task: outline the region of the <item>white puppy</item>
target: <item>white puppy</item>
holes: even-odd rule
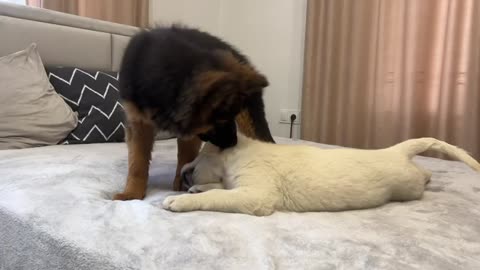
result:
[[[427,150],[435,150],[449,155],[464,162],[480,173],[480,164],[463,150],[433,138],[412,139],[389,148],[376,150],[340,149],[322,149],[312,146],[271,144],[257,141],[238,134],[238,144],[234,147],[221,151],[212,144],[207,143],[196,160],[184,167],[184,171],[193,168],[193,181],[195,185],[190,192],[207,191],[199,194],[186,194],[167,197],[163,203],[164,208],[178,212],[201,210],[242,213],[254,215],[269,215],[276,211],[335,211],[370,208],[380,206],[390,201],[407,201],[420,199],[432,174],[410,161],[412,157]]]

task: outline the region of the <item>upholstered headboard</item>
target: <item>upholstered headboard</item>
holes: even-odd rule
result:
[[[131,36],[136,33],[139,29],[135,27],[102,21],[43,9],[0,2],[0,57],[24,49],[33,42],[37,43],[39,51],[45,66],[73,66],[83,68],[110,71],[118,71],[124,50]]]

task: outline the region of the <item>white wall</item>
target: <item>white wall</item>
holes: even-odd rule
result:
[[[150,16],[150,25],[161,24],[182,23],[200,28],[215,35],[219,35],[220,15],[220,9],[222,0],[150,0],[149,4],[150,4],[149,14]]]
[[[265,74],[270,81],[270,85],[265,91],[264,97],[269,125],[274,135],[288,137],[289,133],[289,125],[279,123],[281,109],[289,109],[300,110],[303,73],[303,54],[306,12],[306,0],[243,0],[239,1],[221,0],[151,0],[150,18],[152,23],[167,23],[178,22],[197,27],[221,37],[241,50],[261,72]],[[294,137],[299,138],[299,126],[294,126]]]

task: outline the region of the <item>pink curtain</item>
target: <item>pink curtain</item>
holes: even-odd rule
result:
[[[480,1],[473,0],[309,0],[308,5],[303,102],[302,138],[319,142],[363,148],[376,148],[385,147],[409,138],[427,136],[435,137],[464,148],[471,152],[476,158],[480,158]]]

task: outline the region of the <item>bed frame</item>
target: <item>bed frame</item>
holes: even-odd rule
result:
[[[66,66],[105,71],[118,71],[120,66],[124,51],[131,37],[140,30],[140,28],[63,13],[45,9],[0,2],[0,57],[25,49],[32,43],[35,42],[45,66]],[[156,136],[156,140],[168,139],[174,137],[170,132],[159,131]]]
[[[67,14],[50,10],[0,2],[0,35],[1,39],[0,46],[0,57],[26,48],[33,42],[37,43],[39,51],[45,66],[73,66],[81,68],[109,71],[118,71],[124,50],[131,36],[137,32],[140,28]]]

